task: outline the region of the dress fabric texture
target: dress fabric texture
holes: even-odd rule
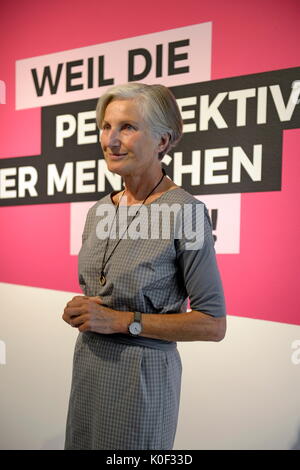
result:
[[[188,297],[191,309],[218,317],[226,315],[222,286],[216,261],[211,226],[206,207],[182,188],[177,188],[165,192],[151,204],[145,204],[136,219],[131,219],[140,206],[120,206],[115,218],[116,209],[110,195],[105,196],[89,210],[82,238],[82,246],[79,256],[79,282],[85,296],[99,296],[107,307],[122,311],[136,311],[152,314],[182,313],[186,311]],[[120,334],[106,335],[90,332],[78,334],[74,353],[72,381],[66,431],[65,449],[133,450],[148,449],[173,449],[178,417],[181,381],[181,362],[176,343],[172,342]],[[99,282],[107,236],[111,228],[105,267],[106,284],[102,287]],[[159,206],[159,219],[152,221]],[[132,223],[124,236],[130,219]],[[173,216],[169,217],[171,207]],[[191,242],[193,233],[195,242]]]

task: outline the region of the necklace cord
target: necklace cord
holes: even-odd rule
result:
[[[105,267],[112,256],[115,250],[119,244],[121,242],[122,238],[127,231],[130,225],[140,211],[141,207],[143,206],[145,202],[159,185],[163,179],[166,175],[164,168],[162,168],[162,176],[158,182],[145,198],[131,220],[128,224],[124,232],[118,242],[115,246],[106,261],[106,255],[110,236],[112,228],[113,225],[118,212],[121,200],[122,199],[125,192],[125,189],[123,192],[122,196],[119,198],[115,214],[110,230],[107,240],[105,250],[103,255],[100,281],[102,277],[105,283],[105,279],[104,272]]]

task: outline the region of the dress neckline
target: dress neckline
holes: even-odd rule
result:
[[[146,206],[150,205],[154,203],[160,199],[165,195],[170,192],[175,190],[182,189],[180,186],[177,186],[169,189],[163,193],[158,197],[151,202],[143,204]],[[112,197],[120,191],[114,191],[109,194],[109,199],[111,203],[115,206],[117,205],[113,202]],[[140,206],[141,204],[142,203],[137,203],[130,206],[120,206],[123,207],[129,207]]]

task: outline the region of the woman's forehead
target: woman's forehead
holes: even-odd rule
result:
[[[128,119],[138,121],[143,120],[143,116],[141,110],[139,102],[135,99],[113,99],[107,106],[105,110],[104,119],[117,118],[124,120]]]

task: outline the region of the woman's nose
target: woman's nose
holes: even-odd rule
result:
[[[120,136],[118,130],[110,129],[110,130],[107,137],[107,145],[110,147],[115,147],[120,145]]]

